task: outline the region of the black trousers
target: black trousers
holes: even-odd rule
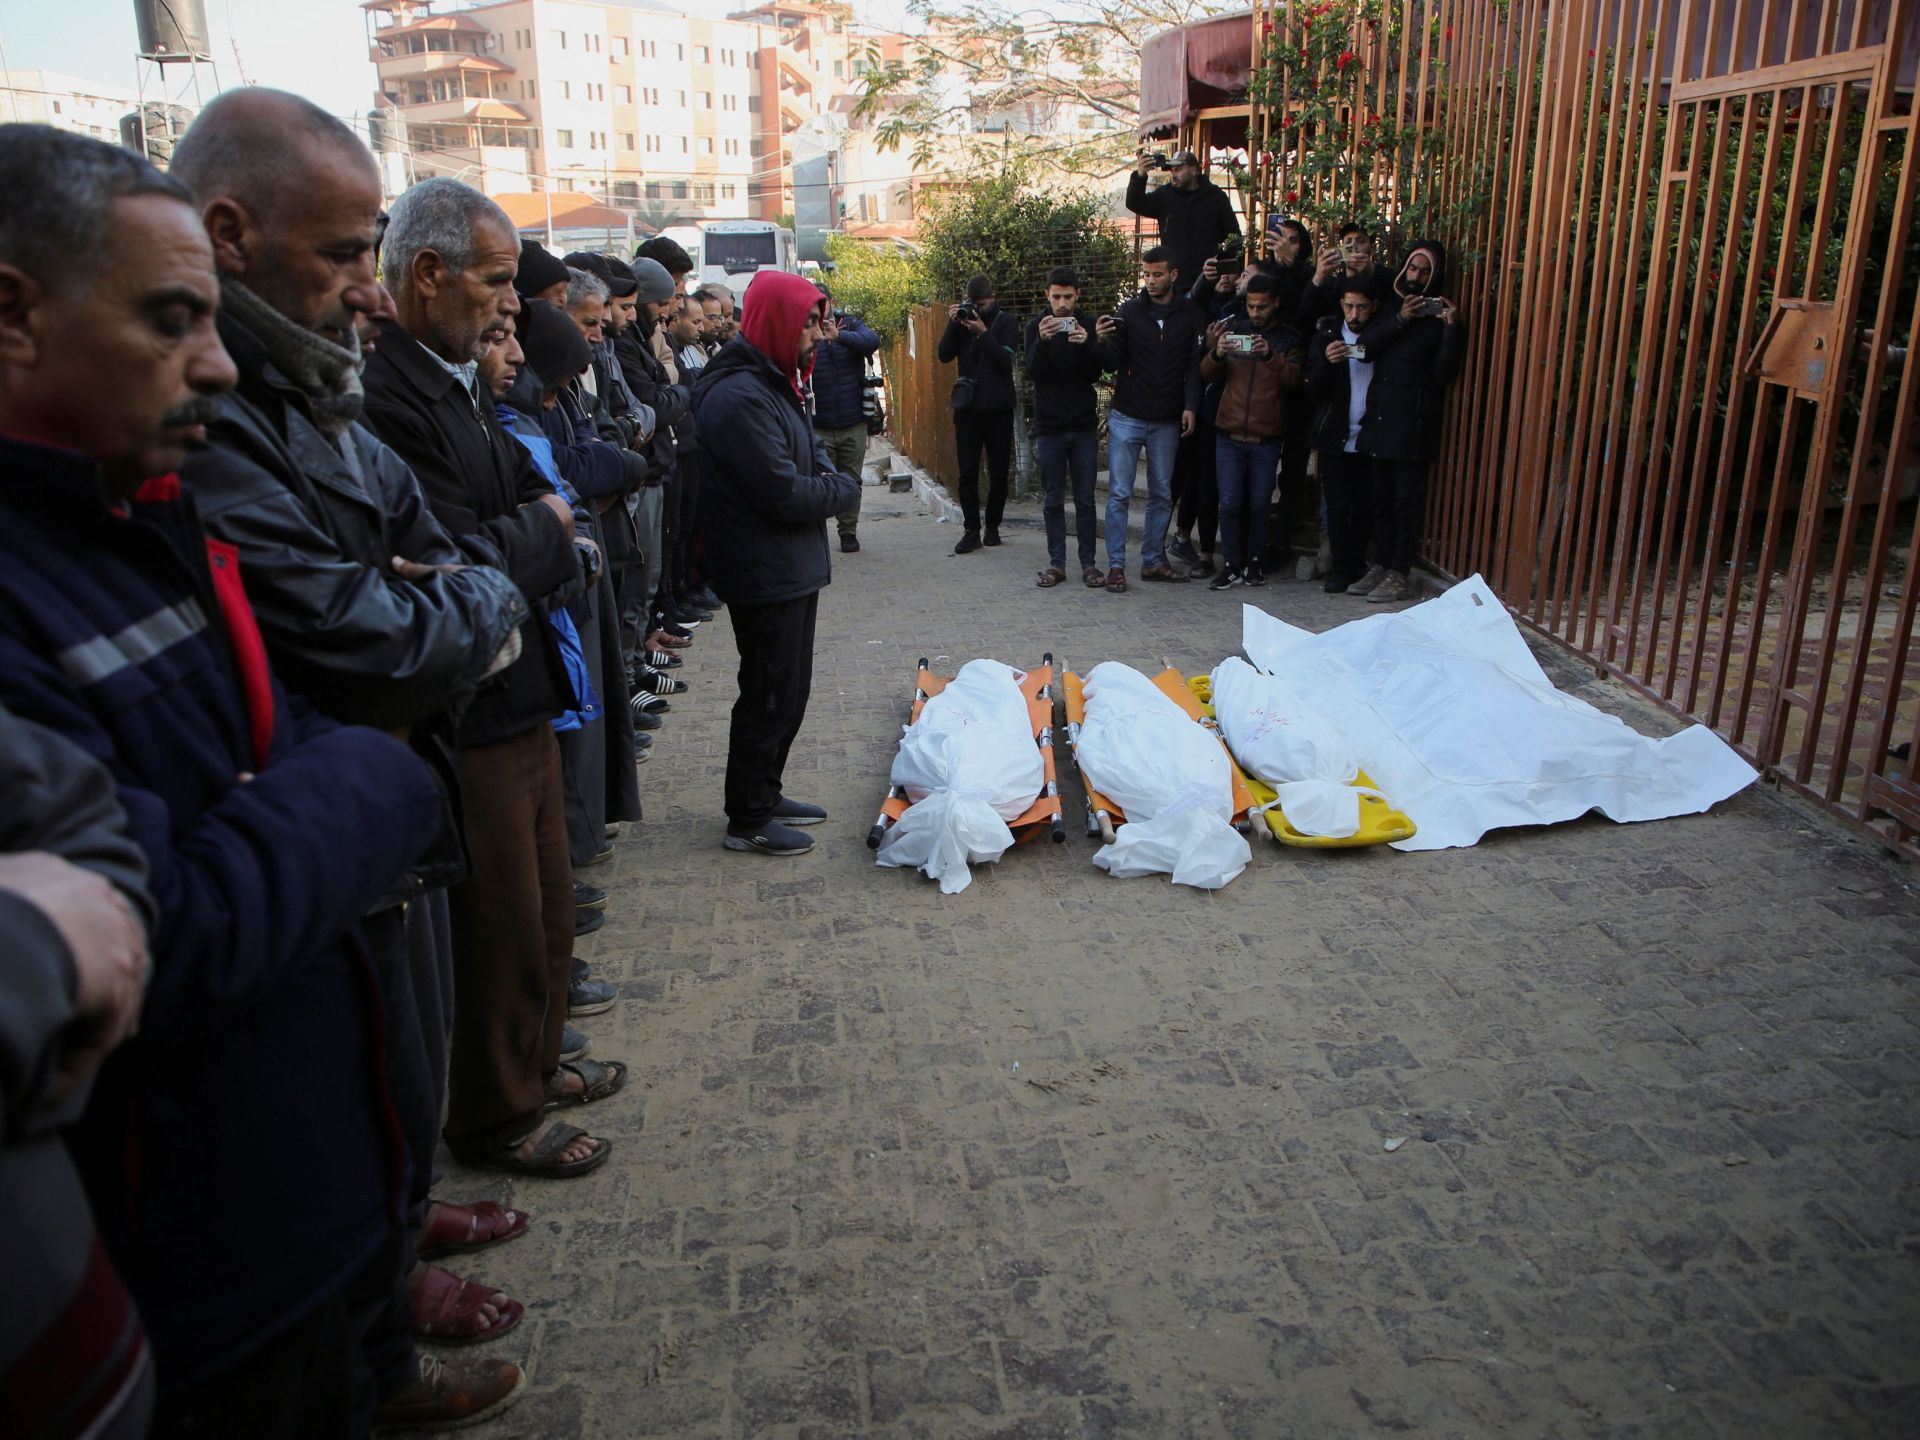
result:
[[[699,526],[700,493],[704,464],[702,456],[697,452],[682,455],[678,466],[680,490],[675,515],[675,533],[667,549],[666,584],[676,600],[684,600],[696,587],[693,581],[695,566],[695,539]]]
[[[1176,506],[1176,530],[1182,534],[1196,534],[1200,552],[1209,556],[1214,553],[1219,517],[1219,500],[1216,469],[1215,426],[1204,420],[1196,420],[1194,434],[1180,440],[1173,479],[1173,496]]]
[[[151,1434],[157,1440],[222,1440],[237,1436],[271,1436],[278,1440],[334,1440],[368,1433],[374,1396],[370,1377],[361,1363],[348,1300],[338,1294],[251,1355],[196,1388],[161,1396]]]
[[[783,796],[784,767],[805,715],[810,692],[818,593],[800,599],[763,605],[729,603],[727,607],[739,654],[738,697],[732,710],[723,804],[731,827],[744,832],[764,825]]]
[[[1319,477],[1326,506],[1329,543],[1332,554],[1332,576],[1347,584],[1359,578],[1367,566],[1367,548],[1373,528],[1372,462],[1366,456],[1322,449],[1319,453]]]
[[[1371,559],[1405,576],[1412,568],[1423,533],[1428,471],[1427,462],[1375,459],[1371,471],[1371,507],[1374,532]]]
[[[1309,513],[1305,509],[1309,487],[1308,464],[1312,449],[1312,412],[1303,400],[1290,396],[1290,410],[1283,438],[1279,483],[1270,530],[1269,550],[1276,562],[1292,552],[1295,542],[1295,533],[1303,517]],[[1314,528],[1318,530],[1318,518],[1316,514]],[[1314,546],[1310,541],[1308,548],[1310,554]]]
[[[966,532],[977,533],[983,528],[979,494],[979,475],[983,451],[989,475],[985,528],[997,528],[1001,522],[1008,493],[1013,447],[1013,411],[991,412],[958,411],[955,415],[956,456],[959,468],[958,489]]]

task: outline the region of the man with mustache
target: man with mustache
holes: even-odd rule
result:
[[[203,449],[183,469],[209,531],[236,546],[271,659],[286,681],[336,720],[379,727],[409,740],[455,791],[452,712],[519,653],[527,603],[502,571],[468,562],[430,512],[411,471],[358,420],[363,398],[358,323],[391,306],[372,270],[382,188],[371,152],[344,124],[297,95],[252,87],[223,94],[202,112],[176,150],[171,173],[194,193],[222,277],[218,333],[240,372]],[[385,1003],[388,1076],[409,1152],[408,1230],[392,1317],[375,1346],[384,1393],[409,1420],[457,1418],[486,1410],[517,1386],[517,1366],[422,1364],[407,1336],[476,1341],[506,1333],[522,1312],[504,1293],[415,1260],[415,1249],[470,1249],[523,1234],[529,1217],[488,1201],[476,1206],[430,1203],[453,1001],[451,939],[444,889],[465,870],[453,815],[440,844],[362,922]]]
[[[548,1111],[602,1100],[625,1083],[623,1067],[577,1068],[586,1041],[564,1048],[575,920],[560,756],[550,722],[576,701],[551,628],[542,614],[521,624],[522,654],[481,691],[460,721],[458,766],[469,854],[469,876],[450,890],[456,985],[445,1138],[460,1159],[520,1174],[560,1178],[584,1174],[604,1162],[612,1146]],[[394,298],[397,319],[383,324],[365,375],[368,425],[410,465],[435,515],[468,560],[502,568],[531,603],[564,602],[583,584],[572,507],[538,474],[526,452],[502,432],[476,370],[481,356],[522,307],[513,287],[521,249],[512,222],[495,203],[457,180],[420,181],[397,199],[380,249],[384,283]]]
[[[374,729],[342,725],[288,699],[271,670],[233,546],[207,535],[176,472],[237,377],[214,326],[220,290],[208,236],[185,188],[127,151],[40,126],[0,126],[0,468],[0,705],[62,736],[107,767],[146,863],[158,917],[140,1035],[106,1059],[87,1113],[68,1135],[110,1256],[147,1321],[159,1384],[156,1435],[354,1434],[371,1423],[374,1391],[360,1336],[390,1292],[402,1155],[381,1067],[379,1001],[357,922],[441,831],[443,798],[430,769],[404,744]]]

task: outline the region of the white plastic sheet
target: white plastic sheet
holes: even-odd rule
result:
[[[1702,812],[1752,783],[1757,773],[1706,727],[1697,725],[1662,740],[1641,736],[1620,720],[1553,688],[1505,608],[1477,574],[1435,599],[1399,613],[1369,616],[1315,636],[1244,605],[1243,646],[1257,667],[1282,676],[1346,737],[1384,794],[1418,825],[1418,834],[1393,848],[1420,851],[1472,845],[1493,828],[1563,822],[1597,809],[1619,823]]]
[[[1220,731],[1242,768],[1275,788],[1277,804],[1295,830],[1305,835],[1344,838],[1356,834],[1360,824],[1360,792],[1351,786],[1360,768],[1346,737],[1284,678],[1263,674],[1238,657],[1230,657],[1212,672],[1212,702]]]
[[[1092,783],[1124,809],[1128,822],[1119,829],[1115,842],[1096,854],[1092,863],[1119,878],[1165,873],[1176,883],[1207,889],[1222,888],[1243,870],[1251,857],[1248,842],[1232,827],[1233,804],[1232,764],[1218,741],[1137,671],[1113,661],[1096,665],[1086,676],[1086,712],[1075,753]]]
[[[919,868],[951,895],[971,884],[970,863],[994,863],[1015,840],[1006,822],[1024,813],[1044,786],[1044,766],[1034,740],[1019,673],[995,660],[981,659],[968,662],[941,692],[928,699],[915,723],[905,728],[891,771],[891,783],[903,787],[912,803],[886,834],[876,855],[879,866]]]

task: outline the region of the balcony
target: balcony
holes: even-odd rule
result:
[[[462,52],[431,51],[385,57],[376,46],[372,58],[382,81],[402,80],[467,70],[492,74],[511,74],[515,67],[505,62],[488,57]]]
[[[417,102],[395,101],[408,124],[464,124],[527,125],[532,122],[527,113],[518,106],[508,102],[479,97],[455,97],[446,99]]]

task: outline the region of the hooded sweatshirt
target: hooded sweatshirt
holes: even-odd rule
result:
[[[730,604],[763,605],[805,599],[830,583],[830,561],[824,521],[858,504],[858,480],[838,473],[814,433],[805,405],[805,386],[812,364],[795,362],[807,316],[827,304],[816,288],[796,275],[762,271],[749,291],[739,334],[722,348],[693,384],[693,409],[703,433],[726,438],[707,452],[700,514],[708,536],[702,566],[720,599]]]
[[[1389,461],[1418,462],[1430,460],[1437,452],[1442,420],[1443,390],[1460,372],[1464,356],[1466,326],[1457,319],[1451,326],[1437,316],[1403,317],[1400,302],[1415,291],[1405,289],[1405,263],[1393,281],[1394,297],[1381,306],[1362,338],[1375,371],[1356,448],[1359,452]],[[1436,297],[1444,292],[1447,258],[1444,246],[1435,239],[1417,239],[1409,249],[1407,257],[1425,251],[1433,261],[1433,275],[1424,293]]]

